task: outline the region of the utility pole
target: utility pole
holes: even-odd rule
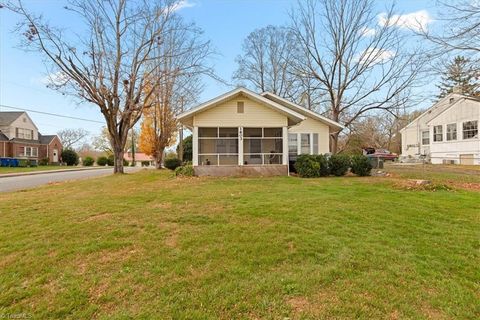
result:
[[[132,126],[131,141],[131,148],[132,158],[132,162],[131,166],[135,166],[136,165],[135,156],[136,151],[135,148],[135,143],[134,139],[135,131],[133,127]]]
[[[179,139],[180,139],[179,144],[179,152],[178,156],[181,162],[182,161],[183,163],[183,126],[184,125],[180,124]],[[181,113],[183,113],[184,105],[184,101],[183,94],[180,98],[180,103],[181,103],[180,107],[181,109]]]

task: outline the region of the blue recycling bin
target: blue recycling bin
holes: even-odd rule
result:
[[[0,166],[3,167],[8,167],[9,165],[9,159],[7,158],[0,158]]]
[[[18,167],[19,165],[19,160],[15,158],[11,159],[10,160],[10,166],[13,167]]]

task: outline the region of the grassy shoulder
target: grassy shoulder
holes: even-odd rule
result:
[[[56,170],[72,168],[72,167],[63,166],[55,165],[49,165],[47,166],[27,167],[0,167],[0,174],[13,173],[28,172],[41,171],[52,170]]]
[[[397,188],[386,178],[339,178],[301,179],[288,177],[227,179],[191,178],[177,179],[169,172],[145,172],[54,185],[23,192],[0,194],[0,314],[28,313],[33,319],[56,318],[173,318],[177,319],[290,318],[314,319],[323,318],[476,318],[480,317],[479,290],[479,193],[469,191],[414,191]]]

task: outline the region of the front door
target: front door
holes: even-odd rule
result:
[[[55,149],[53,151],[53,162],[56,163],[58,162],[58,151],[59,150]]]

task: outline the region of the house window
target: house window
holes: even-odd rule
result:
[[[38,148],[36,147],[19,147],[19,152],[18,156],[25,157],[37,157],[38,155]]]
[[[319,143],[318,138],[318,136],[319,138],[318,133],[313,133],[313,153],[314,155],[319,154],[319,147],[318,143]]]
[[[478,121],[468,121],[463,123],[463,139],[467,139],[478,138]]]
[[[288,136],[289,157],[291,159],[296,159],[298,152],[298,147],[297,134],[295,133],[290,133]]]
[[[237,113],[244,113],[244,102],[242,101],[238,101],[237,104]]]
[[[434,142],[439,142],[443,141],[443,129],[442,125],[437,125],[439,126],[434,126],[434,134],[433,139],[434,137]]]
[[[310,138],[310,134],[306,133],[302,133],[301,136],[301,154],[310,154],[310,143],[311,145]]]
[[[456,123],[452,123],[454,124],[447,124],[446,131],[446,140],[449,141],[453,140],[457,140],[457,127]]]
[[[429,137],[429,131],[422,131],[422,145],[429,145],[430,140]]]
[[[20,128],[16,128],[16,138],[22,139],[26,139],[30,140],[33,139],[33,130],[29,129]]]

